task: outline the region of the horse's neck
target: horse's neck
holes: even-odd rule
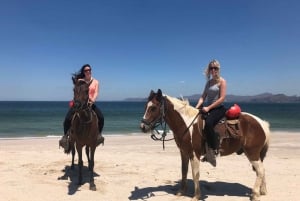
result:
[[[165,118],[164,118],[166,122],[170,128],[174,133],[178,131],[181,131],[184,127],[184,130],[186,126],[184,120],[183,120],[181,115],[177,111],[173,109],[173,106],[167,106],[170,108],[166,111],[165,116]]]
[[[78,113],[78,117],[80,120],[81,121],[85,121],[89,120],[92,116],[93,115],[93,111],[89,109],[85,109],[77,112]]]

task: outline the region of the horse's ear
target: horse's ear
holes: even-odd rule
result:
[[[161,89],[158,89],[157,94],[157,99],[160,103],[162,98],[162,93]]]
[[[161,97],[162,96],[162,92],[161,89],[158,89],[157,94],[157,96]]]
[[[77,83],[81,85],[82,84],[88,84],[84,79],[80,78],[76,80]]]
[[[72,79],[74,86],[76,83],[76,79],[73,75],[72,77]]]
[[[148,97],[148,101],[149,101],[153,98],[154,94],[154,92],[155,91],[151,90],[149,96]]]

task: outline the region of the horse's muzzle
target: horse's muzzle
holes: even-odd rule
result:
[[[143,119],[141,122],[140,127],[141,130],[145,133],[147,133],[151,128],[149,124]]]

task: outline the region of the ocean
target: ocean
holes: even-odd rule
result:
[[[63,135],[63,122],[69,106],[67,101],[11,101],[0,101],[0,138],[46,137],[59,136]],[[140,134],[139,124],[144,112],[144,102],[107,101],[97,102],[97,106],[101,108],[105,119],[105,123],[103,131],[103,135],[127,135]],[[243,111],[251,113],[269,122],[271,127],[271,131],[285,131],[300,132],[300,103],[239,103],[239,104]],[[231,103],[225,103],[227,107],[231,106]],[[190,105],[196,105],[192,101]]]

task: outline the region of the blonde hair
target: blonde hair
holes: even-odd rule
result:
[[[221,68],[219,61],[215,59],[212,60],[212,62],[211,60],[205,70],[205,75],[208,81],[209,79],[210,81],[211,76],[210,72],[210,68],[211,66],[218,67],[219,69],[217,75],[216,81],[219,82],[220,80],[220,66]]]

